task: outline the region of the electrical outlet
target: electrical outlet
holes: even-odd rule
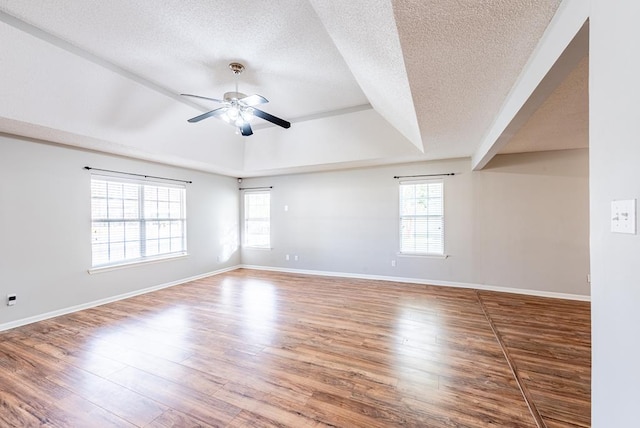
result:
[[[288,261],[290,260],[290,255],[288,254],[285,255],[285,260]]]
[[[7,306],[11,306],[15,305],[17,298],[16,294],[8,294],[7,297]]]
[[[396,267],[396,260],[391,260],[391,265],[392,267]]]
[[[298,261],[299,259],[298,255],[295,255],[294,258],[295,261]]]

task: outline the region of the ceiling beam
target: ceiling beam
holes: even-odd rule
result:
[[[351,0],[347,2],[340,0],[309,0],[336,47],[342,56],[373,108],[421,152],[425,150],[418,122],[399,37],[392,4],[390,0]]]
[[[591,3],[583,0],[564,0],[555,15],[511,91],[492,125],[482,140],[480,145],[472,157],[472,170],[482,170],[492,158],[504,148],[510,139],[575,67],[588,52],[588,19]]]

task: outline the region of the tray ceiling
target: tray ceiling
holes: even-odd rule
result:
[[[65,144],[235,176],[250,176],[421,160],[473,156],[560,6],[560,0],[400,1],[277,0],[257,3],[250,1],[175,0],[90,2],[75,0],[44,2],[0,0],[0,18],[3,65],[0,70],[0,131]],[[256,123],[254,136],[237,136],[232,127],[214,118],[191,125],[186,120],[217,105],[183,98],[181,92],[218,98],[235,88],[235,80],[227,65],[234,60],[247,66],[238,79],[239,90],[247,94],[259,93],[269,99],[263,110],[293,122],[289,130]],[[529,127],[545,127],[556,102]],[[565,85],[571,93],[580,82]],[[580,103],[584,98],[578,96],[567,101]],[[525,138],[537,132],[527,128]]]

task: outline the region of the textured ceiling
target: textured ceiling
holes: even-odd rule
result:
[[[432,152],[449,156],[469,156],[470,142],[476,143],[490,125],[558,7],[559,1],[486,1],[468,0],[446,1],[439,0],[423,1],[394,1],[394,10],[417,115],[425,146]]]
[[[556,12],[561,0],[434,0],[394,1],[282,0],[272,1],[154,0],[91,2],[84,0],[58,0],[54,2],[26,2],[22,0],[0,0],[0,33],[3,64],[0,71],[0,131],[50,141],[237,176],[245,176],[420,160],[472,156]],[[294,123],[289,131],[262,123],[251,138],[235,135],[233,128],[214,118],[191,125],[185,120],[217,106],[213,103],[182,98],[179,93],[192,93],[218,98],[234,88],[235,80],[227,65],[236,60],[248,67],[238,80],[239,90],[247,94],[258,93],[271,100],[263,109]],[[546,127],[559,103],[555,102],[523,131],[523,138],[535,138],[536,127]],[[569,92],[559,98],[580,103],[581,97],[570,94],[579,84],[567,83]]]
[[[239,89],[244,93],[268,92],[271,111],[292,117],[368,103],[310,4],[306,1],[288,0],[257,6],[254,1],[168,0],[112,0],[105,2],[78,0],[58,0],[54,2],[26,2],[21,0],[0,2],[8,13],[82,49],[132,72],[177,94],[184,92],[202,94],[216,98],[234,88],[234,76],[227,67],[231,61],[240,61],[247,66],[239,82]]]
[[[576,67],[511,139],[507,145],[500,154],[585,148],[588,147],[588,69],[589,57],[585,56]]]

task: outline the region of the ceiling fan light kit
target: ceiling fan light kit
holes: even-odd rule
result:
[[[198,122],[209,117],[217,117],[237,128],[235,132],[244,136],[249,136],[253,134],[250,122],[254,117],[258,117],[284,128],[289,128],[291,124],[287,121],[256,108],[255,105],[268,103],[267,99],[261,95],[255,94],[248,96],[238,91],[238,87],[237,76],[243,72],[245,67],[241,63],[233,62],[228,65],[236,77],[236,86],[235,91],[225,93],[222,100],[190,94],[180,94],[183,96],[198,98],[223,104],[223,106],[189,119],[188,122],[193,123]]]

